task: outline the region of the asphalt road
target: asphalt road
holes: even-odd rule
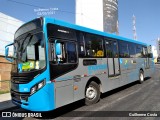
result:
[[[104,119],[110,120],[116,119],[120,120],[121,119],[125,120],[123,119],[129,120],[127,119],[140,120],[144,119],[151,120],[159,120],[160,118],[156,117],[127,117],[126,115],[131,114],[129,115],[134,115],[135,111],[140,111],[142,111],[141,115],[148,114],[156,115],[157,114],[156,110],[160,114],[160,65],[156,65],[156,70],[154,74],[151,78],[147,78],[143,84],[138,84],[138,82],[133,83],[117,89],[106,93],[102,95],[102,99],[96,104],[90,106],[86,106],[83,104],[83,100],[81,101],[76,102],[72,104],[65,106],[54,111],[48,112],[42,114],[43,118],[39,118],[41,119],[45,119],[66,120],[79,120],[88,119],[86,120],[93,119],[91,120]],[[15,108],[17,109],[12,109],[8,111],[17,112],[29,112],[20,108]],[[26,120],[33,119],[40,119],[38,118],[12,118],[15,119],[22,119]],[[134,111],[134,112],[129,113],[128,111]],[[92,117],[86,117],[88,116],[94,116]],[[111,117],[105,117],[107,116],[113,116]],[[86,112],[89,111],[91,112]],[[156,114],[151,114],[154,113]]]

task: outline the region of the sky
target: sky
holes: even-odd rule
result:
[[[160,14],[159,16],[160,9],[159,4],[160,6],[160,0],[120,0],[118,1],[119,31],[119,35],[125,37],[133,39],[133,26],[132,19],[133,13],[136,17],[136,28],[138,41],[144,42],[148,44],[155,45],[156,41],[157,38],[160,37],[160,29],[159,31],[160,25]],[[47,16],[51,17],[71,23],[75,24],[75,0],[0,0],[0,12],[1,12],[25,22],[29,21],[35,18],[40,16],[38,12],[36,12],[40,9],[47,9],[51,12]]]

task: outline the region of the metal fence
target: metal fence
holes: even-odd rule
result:
[[[10,89],[11,85],[10,80],[0,80],[0,94],[2,94],[10,92]]]

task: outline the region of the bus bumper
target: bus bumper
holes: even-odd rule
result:
[[[55,109],[54,100],[54,91],[53,86],[52,84],[48,84],[46,85],[41,89],[32,95],[28,97],[28,100],[24,100],[22,98],[20,101],[12,99],[12,102],[17,105],[21,107],[22,108],[32,111],[50,111]]]

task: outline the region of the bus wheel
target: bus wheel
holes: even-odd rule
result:
[[[85,93],[85,103],[86,105],[90,105],[94,104],[98,102],[100,98],[100,87],[96,82],[92,81],[86,88]]]
[[[142,70],[140,70],[139,75],[139,80],[140,84],[143,83],[144,79],[144,74]]]

